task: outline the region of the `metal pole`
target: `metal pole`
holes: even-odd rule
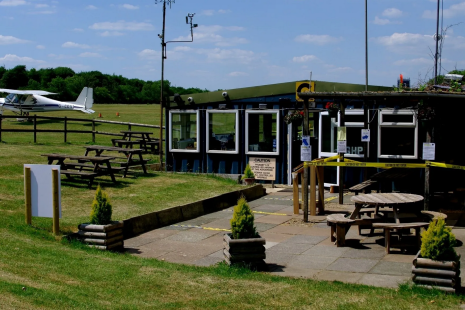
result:
[[[368,91],[368,19],[367,4],[367,0],[365,0],[365,51],[366,57],[365,61],[366,69],[366,80],[365,91]]]
[[[340,166],[342,167],[339,167],[339,187],[338,202],[339,204],[343,204],[344,184],[344,167]],[[340,107],[341,105],[340,112],[340,127],[344,127],[345,125],[345,114],[344,101],[342,101]],[[339,153],[340,157],[340,161],[343,162],[344,160],[344,153]]]
[[[163,150],[162,146],[163,142],[163,108],[164,96],[163,92],[164,88],[163,86],[164,74],[164,70],[165,48],[166,45],[165,40],[165,27],[166,5],[166,0],[164,0],[163,3],[163,18],[162,36],[161,38],[162,42],[161,44],[162,48],[162,52],[161,75],[161,83],[160,106],[160,126],[159,147],[160,165],[162,165],[163,157]]]
[[[25,220],[27,225],[31,225],[32,212],[31,209],[31,168],[29,167],[25,167],[24,172],[24,176],[25,206]]]
[[[368,120],[369,114],[368,116],[369,111],[367,103],[367,101],[364,101],[364,127],[365,129],[369,129],[369,125]],[[368,160],[368,154],[369,142],[364,142],[364,162],[367,162]],[[366,181],[368,176],[368,169],[369,168],[365,167],[363,169],[363,180]]]
[[[304,222],[308,222],[309,199],[308,198],[308,183],[309,171],[308,167],[304,167],[303,179],[302,186],[302,194],[303,206]],[[308,98],[305,98],[303,103],[304,113],[303,131],[302,135],[305,136],[309,136],[309,132],[308,111]]]
[[[439,32],[439,16],[440,4],[440,0],[438,0],[437,3],[437,21],[436,38],[435,36],[436,42],[435,61],[434,78],[434,82],[436,86],[437,83],[437,76],[438,70],[437,66],[438,60],[438,42],[440,37]]]

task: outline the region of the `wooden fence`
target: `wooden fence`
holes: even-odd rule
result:
[[[126,122],[121,122],[104,120],[71,118],[66,117],[62,117],[32,116],[28,116],[27,119],[32,120],[33,124],[33,129],[3,129],[1,119],[18,118],[18,116],[10,115],[11,116],[2,115],[0,118],[0,143],[2,140],[2,132],[29,132],[33,133],[34,143],[38,142],[37,141],[37,133],[43,132],[54,133],[63,133],[64,137],[64,142],[67,143],[67,133],[73,133],[92,134],[92,142],[96,143],[95,142],[95,138],[96,134],[104,135],[117,136],[123,136],[123,134],[119,133],[106,132],[102,131],[97,131],[95,127],[95,123],[102,123],[115,124],[120,125],[127,126],[127,130],[132,130],[132,127],[161,128],[157,125],[142,124]],[[37,129],[37,119],[53,120],[59,120],[63,121],[63,129]],[[92,130],[68,130],[68,121],[88,123],[91,123],[92,127]]]

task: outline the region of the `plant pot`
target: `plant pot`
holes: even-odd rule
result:
[[[243,263],[252,267],[260,267],[265,265],[264,259],[266,258],[265,248],[264,246],[266,242],[264,238],[258,237],[259,238],[237,239],[232,239],[232,233],[224,234],[224,252],[225,262],[229,265],[231,265],[239,263]]]
[[[328,115],[330,118],[334,118],[337,117],[338,113],[338,110],[328,110]]]
[[[415,284],[429,288],[434,288],[451,293],[455,293],[461,288],[460,267],[460,254],[455,261],[437,261],[421,257],[420,250],[413,260],[412,275],[412,279]]]
[[[244,178],[243,180],[243,184],[246,185],[251,185],[255,184],[255,180],[257,179],[254,178]]]
[[[120,222],[115,221],[110,224],[105,225],[85,224],[81,224],[78,226],[79,230],[78,234],[79,236],[79,240],[87,244],[91,247],[93,247],[104,250],[124,250],[124,243],[123,230],[124,222],[120,221]]]

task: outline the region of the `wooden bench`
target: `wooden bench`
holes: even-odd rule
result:
[[[364,191],[364,193],[374,185],[378,182],[377,181],[371,180],[367,180],[365,181],[349,188],[350,193],[351,192],[354,192],[356,196],[359,192]]]
[[[421,212],[425,217],[426,220],[433,221],[433,220],[441,218],[445,220],[447,219],[447,215],[443,213],[439,212],[431,211],[423,211],[425,210],[421,211]]]
[[[351,219],[346,218],[344,214],[332,214],[327,216],[327,225],[331,227],[331,241],[336,243],[337,247],[345,246],[345,237],[349,227],[356,221]]]
[[[395,247],[403,248],[412,246],[406,243],[402,244],[402,238],[401,231],[405,229],[415,229],[416,243],[413,245],[420,249],[421,243],[421,239],[420,230],[422,227],[425,228],[429,226],[429,223],[423,222],[417,222],[415,223],[373,223],[373,228],[383,228],[385,232],[385,245],[386,253],[390,255],[390,250],[392,246],[391,239],[391,230],[398,230],[399,236],[399,242]]]

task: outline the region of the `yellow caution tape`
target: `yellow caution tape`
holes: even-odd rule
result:
[[[365,167],[386,168],[424,168],[428,165],[424,164],[417,164],[395,163],[370,163],[344,162],[305,162],[304,165],[305,167],[314,166],[329,166],[352,167]]]
[[[232,230],[218,228],[204,227],[200,227],[203,229],[207,230],[222,231],[226,231],[230,232]]]
[[[335,196],[329,197],[324,200],[324,202],[328,202],[333,200],[339,197],[337,196],[339,195]],[[349,193],[344,193],[343,196],[349,195]]]
[[[277,215],[288,216],[288,214],[277,213],[273,213],[260,211],[251,211],[254,213],[262,214],[273,215]]]
[[[431,162],[427,161],[426,164],[433,167],[447,168],[452,169],[465,170],[465,166],[463,166],[448,164],[443,163]]]

